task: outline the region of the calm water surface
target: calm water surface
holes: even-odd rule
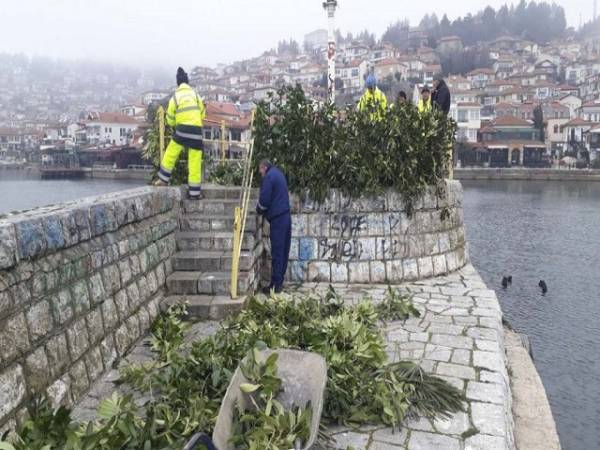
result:
[[[514,328],[530,336],[536,366],[543,380],[557,424],[562,445],[565,450],[599,450],[600,444],[600,183],[575,182],[571,183],[502,181],[463,182],[465,194],[464,208],[471,259],[490,288],[496,289],[506,318]],[[503,291],[500,285],[503,274],[513,275],[513,285]],[[543,278],[550,291],[543,297],[537,284]]]
[[[19,210],[30,209],[36,207],[74,200],[84,197],[99,195],[143,185],[143,181],[87,179],[83,180],[42,180],[38,178],[26,177],[6,171],[0,171],[0,214]]]

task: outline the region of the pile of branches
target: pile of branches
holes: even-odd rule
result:
[[[245,355],[257,348],[292,348],[315,352],[325,357],[328,368],[328,379],[323,414],[324,422],[352,425],[377,424],[399,427],[407,416],[449,417],[453,413],[462,409],[462,394],[445,381],[428,374],[412,362],[389,363],[381,320],[403,320],[420,314],[410,299],[389,288],[384,301],[377,303],[366,297],[353,306],[347,306],[339,295],[331,289],[325,296],[313,294],[289,298],[280,296],[252,298],[243,312],[225,321],[215,334],[188,346],[184,344],[185,323],[182,319],[184,307],[173,308],[154,325],[153,346],[157,354],[156,360],[146,364],[130,366],[123,371],[121,382],[151,398],[141,411],[131,397],[114,395],[100,404],[98,420],[87,424],[72,423],[69,410],[63,407],[55,411],[44,401],[30,411],[31,417],[19,431],[14,443],[16,450],[42,450],[58,448],[69,450],[135,450],[180,449],[191,435],[199,431],[212,433],[221,402],[236,368]],[[233,439],[240,449],[257,448],[255,439],[265,439],[265,434],[239,425]],[[288,412],[278,411],[276,416],[263,417],[256,423],[291,420]],[[297,417],[306,423],[307,413],[296,410]],[[280,436],[284,441],[290,436]]]

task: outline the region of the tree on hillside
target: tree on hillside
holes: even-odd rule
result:
[[[407,19],[402,21],[398,20],[396,23],[389,25],[387,29],[383,34],[381,38],[381,42],[386,42],[391,44],[398,48],[403,48],[407,45],[408,41],[409,23]]]

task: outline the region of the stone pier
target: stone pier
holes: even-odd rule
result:
[[[243,301],[231,302],[227,297],[231,221],[238,196],[231,188],[207,188],[208,197],[194,206],[182,200],[179,189],[141,188],[0,218],[0,430],[13,429],[27,416],[26,406],[34,397],[45,394],[56,404],[76,405],[75,416],[82,420],[92,419],[99,400],[117,388],[118,366],[153,357],[144,339],[161,306],[176,298],[189,300],[197,319],[219,319],[243,307]],[[292,198],[293,236],[287,291],[327,288],[331,283],[349,303],[366,294],[376,301],[382,298],[389,283],[412,295],[422,317],[384,324],[390,360],[410,359],[456,386],[465,396],[465,410],[448,420],[412,419],[398,432],[378,426],[355,430],[344,428],[331,429],[340,450],[351,444],[357,450],[417,449],[464,450],[511,450],[515,448],[511,385],[507,368],[501,308],[494,292],[488,289],[469,262],[462,213],[462,189],[459,182],[446,182],[439,197],[432,187],[415,205],[411,215],[397,193],[389,192],[377,197],[351,200],[334,190],[322,203]],[[268,227],[260,227],[259,220],[251,216],[244,240],[243,269],[250,290],[261,275],[266,282],[269,271]],[[215,330],[218,321],[197,321],[188,339],[199,338]]]

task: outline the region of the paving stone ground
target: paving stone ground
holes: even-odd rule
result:
[[[385,327],[390,360],[407,359],[417,361],[426,370],[443,378],[465,393],[465,412],[459,412],[448,420],[434,420],[423,418],[408,420],[400,431],[375,426],[356,430],[345,428],[329,429],[336,442],[332,448],[344,449],[351,445],[357,450],[514,450],[510,386],[503,340],[502,313],[494,291],[488,289],[474,268],[470,265],[450,275],[401,285],[400,289],[412,294],[415,305],[422,313],[420,318],[412,318],[404,322],[388,322]],[[114,381],[119,373],[114,370],[96,385],[75,411],[75,417],[83,420],[93,418],[98,400],[115,391]],[[367,295],[377,301],[382,299],[387,288],[383,285],[334,285],[335,289],[352,303]],[[144,361],[153,357],[145,338],[121,364]],[[214,332],[219,323],[203,322],[195,325],[187,338],[193,340]],[[299,290],[326,290],[329,286],[305,284]],[[141,405],[146,399],[137,398]]]

